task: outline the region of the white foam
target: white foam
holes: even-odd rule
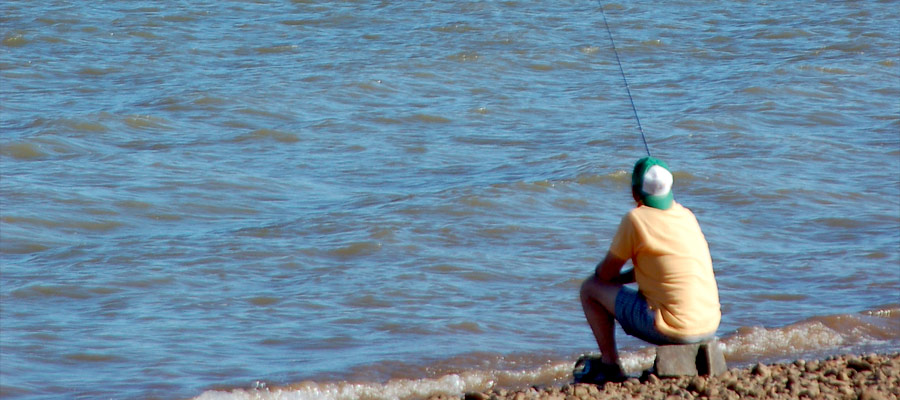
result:
[[[771,355],[784,355],[806,351],[839,346],[844,343],[844,337],[838,332],[827,327],[822,322],[813,322],[776,329],[767,329],[760,327],[748,328],[724,342],[724,353],[728,355],[737,354],[766,356]]]
[[[897,339],[897,330],[896,309],[888,309],[865,312],[857,315],[848,314],[816,317],[780,328],[749,327],[741,328],[733,335],[721,341],[726,358],[738,360],[772,357],[787,357],[810,352],[832,352],[842,349],[882,344]]]
[[[472,391],[486,391],[496,387],[501,388],[527,387],[534,384],[571,382],[572,361],[549,361],[544,365],[525,370],[473,370],[446,374],[438,377],[418,379],[394,379],[384,383],[318,382],[307,381],[281,388],[237,389],[230,391],[213,390],[202,393],[196,400],[353,400],[420,399],[435,395],[459,396]],[[893,340],[896,336],[896,322],[900,309],[893,309],[872,311],[858,315],[839,315],[813,318],[783,327],[767,328],[758,326],[741,328],[733,334],[719,339],[719,344],[729,363],[770,358],[791,357],[798,354],[824,351]],[[627,373],[634,374],[651,367],[655,353],[651,346],[634,351],[621,352],[620,362]],[[875,321],[863,321],[859,316],[866,316]],[[888,325],[881,328],[881,322]]]
[[[304,382],[290,387],[267,390],[246,390],[240,389],[229,392],[219,391],[208,391],[200,395],[196,400],[319,400],[386,399],[405,399],[420,398],[442,394],[458,396],[466,392],[490,390],[498,381],[509,382],[514,381],[523,382],[534,381],[547,374],[566,374],[571,372],[569,364],[557,364],[531,371],[474,371],[445,375],[437,378],[425,379],[395,379],[383,384],[375,383],[348,383],[344,382],[326,383]]]
[[[320,383],[308,381],[282,388],[260,389],[237,389],[230,391],[213,390],[205,392],[194,400],[346,400],[365,399],[369,400],[418,399],[441,394],[453,396],[460,396],[467,392],[489,390],[495,387],[526,387],[539,382],[567,382],[571,380],[572,362],[555,362],[534,369],[511,371],[502,370],[480,371],[469,371],[445,375],[437,378],[415,379],[396,379],[383,383],[362,383],[334,382]],[[621,356],[621,362],[625,371],[638,372],[649,367],[653,359],[653,354],[647,349],[634,352],[624,352]]]

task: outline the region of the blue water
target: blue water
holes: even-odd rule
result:
[[[631,206],[628,170],[645,151],[597,2],[418,2],[414,3],[225,1],[221,2],[5,2],[0,7],[0,386],[3,398],[242,398],[240,388],[277,387],[298,398],[418,397],[494,385],[525,385],[565,381],[576,354],[597,350],[577,303],[577,287],[605,252],[619,219]],[[694,211],[711,245],[725,318],[719,332],[731,363],[900,348],[900,14],[893,1],[769,3],[609,2],[604,8],[651,151],[674,167],[676,199]],[[644,343],[621,336],[627,369],[647,363]]]

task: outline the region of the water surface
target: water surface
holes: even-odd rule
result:
[[[284,394],[300,398],[417,397],[483,388],[564,382],[578,353],[596,350],[576,298],[580,282],[603,256],[620,217],[631,207],[628,170],[645,151],[597,2],[277,2],[260,0],[212,2],[3,2],[0,54],[0,389],[4,398],[238,398]],[[711,246],[725,316],[719,331],[730,364],[850,352],[898,351],[900,340],[900,15],[891,1],[768,3],[730,2],[606,3],[606,13],[651,151],[675,169],[676,200],[695,211]],[[643,343],[621,335],[627,369],[638,370],[651,361]]]

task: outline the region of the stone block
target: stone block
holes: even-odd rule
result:
[[[654,364],[654,369],[657,376],[662,377],[692,376],[701,375],[717,376],[726,371],[727,366],[717,340],[713,339],[709,341],[695,344],[675,345],[663,345],[656,348],[657,355]]]

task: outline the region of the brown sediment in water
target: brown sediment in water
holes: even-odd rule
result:
[[[801,360],[792,363],[764,364],[760,363],[746,368],[734,368],[716,377],[686,377],[662,379],[652,375],[640,379],[632,378],[622,383],[608,383],[601,386],[586,384],[570,384],[552,387],[536,387],[520,390],[495,389],[490,391],[468,393],[463,396],[432,395],[428,400],[472,399],[481,400],[548,400],[637,399],[742,399],[746,398],[769,399],[851,399],[883,400],[900,398],[900,353],[889,354],[847,355],[830,357],[824,360],[805,361]]]

